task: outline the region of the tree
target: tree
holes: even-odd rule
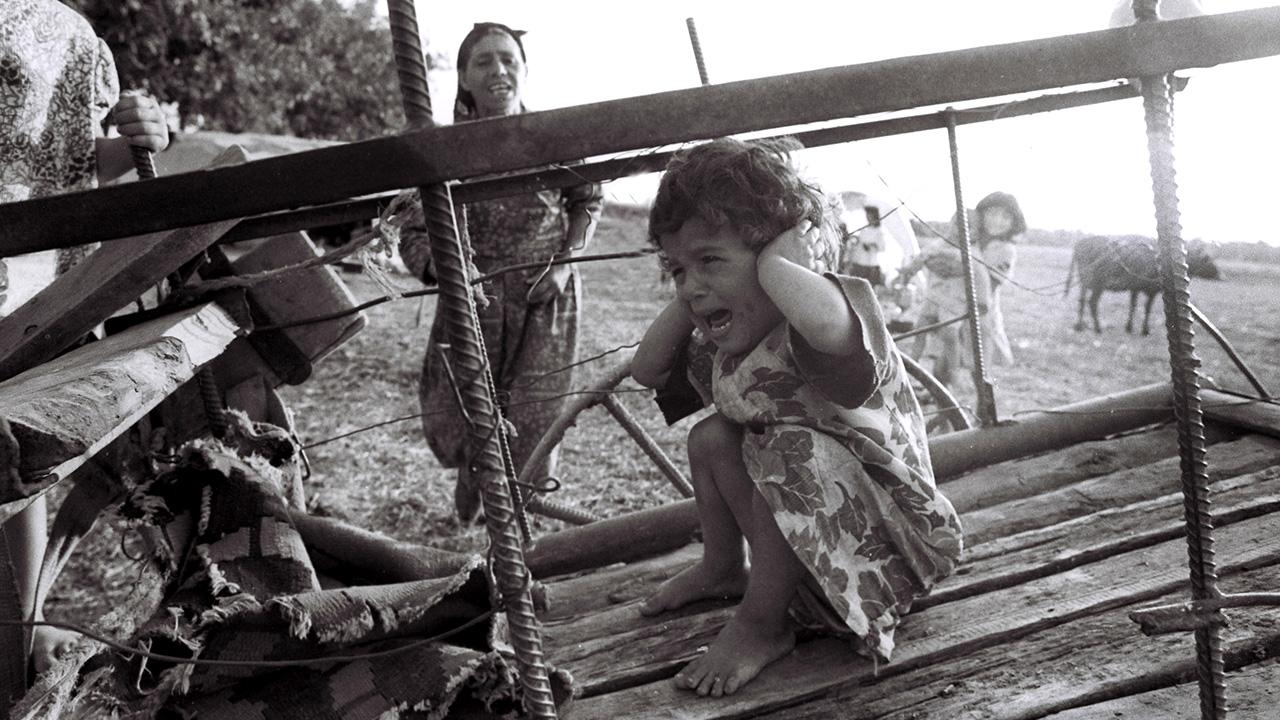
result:
[[[144,89],[162,101],[177,101],[185,123],[199,120],[204,128],[235,132],[258,132],[351,141],[396,132],[404,126],[387,22],[378,15],[376,0],[356,0],[348,7],[336,0],[63,0],[83,12],[113,51],[123,87]]]

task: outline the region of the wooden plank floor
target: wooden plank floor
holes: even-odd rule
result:
[[[734,696],[709,700],[675,688],[670,677],[713,639],[733,611],[732,603],[701,603],[654,618],[640,617],[636,604],[657,585],[700,556],[697,544],[661,557],[546,582],[548,607],[543,616],[545,651],[550,661],[574,674],[580,696],[565,716],[571,720],[606,718],[978,718],[1198,718],[1194,641],[1189,632],[1147,638],[1127,616],[1133,609],[1187,599],[1187,559],[1176,435],[1169,426],[982,468],[942,485],[961,513],[967,540],[965,563],[903,619],[893,661],[876,668],[830,637],[805,641]],[[1257,406],[1233,399],[1217,404],[1207,436],[1218,570],[1224,592],[1280,591],[1280,406]],[[1280,655],[1280,607],[1228,610],[1231,623],[1224,632],[1228,695],[1233,719],[1274,717],[1280,666],[1268,659]]]

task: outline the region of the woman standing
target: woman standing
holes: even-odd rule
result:
[[[505,274],[484,283],[487,305],[479,310],[480,324],[502,413],[507,420],[514,471],[520,472],[544,431],[560,411],[564,395],[573,388],[573,370],[559,371],[576,362],[581,280],[573,264],[549,265],[551,261],[578,255],[591,239],[603,204],[600,184],[587,183],[564,190],[552,190],[468,204],[462,207],[476,271],[485,274],[506,266],[528,262],[548,263],[540,267]],[[525,112],[522,94],[527,72],[522,32],[498,23],[477,23],[462,42],[457,55],[458,83],[455,122],[464,122]],[[425,437],[442,465],[459,469],[454,503],[461,518],[472,520],[479,510],[479,496],[467,465],[467,430],[459,421],[440,346],[445,341],[445,328],[436,316],[424,362],[420,390]],[[408,268],[425,281],[431,281],[420,214],[406,224],[400,248]],[[559,451],[553,451],[532,476],[538,480],[555,474]]]
[[[4,0],[0,5],[0,204],[95,188],[99,183],[114,180],[133,167],[131,146],[158,152],[168,146],[169,136],[162,111],[154,100],[143,96],[121,96],[113,55],[84,17],[56,0]],[[47,501],[42,495],[0,527],[11,553],[19,600],[28,619],[44,620],[36,588],[47,542]],[[0,259],[0,318],[5,317],[94,250],[96,245],[38,252]],[[76,638],[67,631],[41,626],[31,631],[31,667],[42,673]],[[102,122],[108,118],[119,130],[119,136],[103,137]],[[17,443],[11,436],[0,440]]]

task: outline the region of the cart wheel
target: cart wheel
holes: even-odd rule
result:
[[[925,388],[940,409],[939,413],[930,419],[926,425],[927,431],[932,434],[937,430],[948,432],[971,429],[973,426],[961,408],[958,401],[948,388],[916,361],[905,354],[901,354],[904,366],[908,374]]]
[[[531,469],[539,467],[542,460],[561,442],[566,431],[575,425],[582,412],[598,404],[602,405],[654,463],[682,497],[693,497],[692,485],[656,442],[613,396],[614,388],[631,374],[629,357],[617,365],[595,384],[583,390],[570,401],[543,434],[521,471],[519,481],[523,487],[543,480],[530,476]],[[557,517],[544,511],[554,504],[535,494],[527,506],[530,511]],[[590,520],[560,517],[576,524],[582,524]]]

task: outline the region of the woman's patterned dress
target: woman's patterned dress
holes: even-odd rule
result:
[[[573,389],[574,370],[560,371],[577,361],[579,311],[582,293],[580,277],[575,267],[564,292],[550,301],[532,306],[527,300],[530,279],[540,276],[542,266],[504,274],[483,284],[488,306],[477,310],[500,406],[515,432],[509,443],[516,472],[520,471],[545,430],[562,409],[565,394]],[[597,219],[602,209],[602,192],[599,184],[586,184],[563,190],[550,190],[465,205],[466,226],[476,268],[483,275],[509,265],[546,262],[565,250],[570,217],[581,213]],[[422,370],[421,394],[426,438],[444,467],[460,467],[465,464],[466,428],[461,426],[456,412],[449,412],[455,404],[441,360],[439,345],[447,341],[445,325],[436,316]],[[404,222],[400,251],[411,271],[423,278],[427,265],[427,237],[417,217]]]
[[[95,138],[100,134],[99,125],[118,99],[119,90],[116,69],[110,52],[82,16],[56,0],[5,0],[0,3],[0,202],[13,202],[96,187]],[[0,259],[0,316],[6,315],[45,286],[53,278],[92,251],[93,245]]]
[[[867,353],[842,358],[813,350],[784,322],[744,357],[723,357],[710,342],[694,338],[687,353],[688,379],[693,388],[722,415],[743,427],[743,455],[749,475],[772,509],[774,518],[810,575],[793,610],[803,624],[857,637],[859,649],[887,662],[892,652],[894,628],[913,602],[954,569],[962,551],[962,534],[956,511],[935,487],[921,412],[870,285],[861,279],[829,275],[843,290],[862,328]]]

